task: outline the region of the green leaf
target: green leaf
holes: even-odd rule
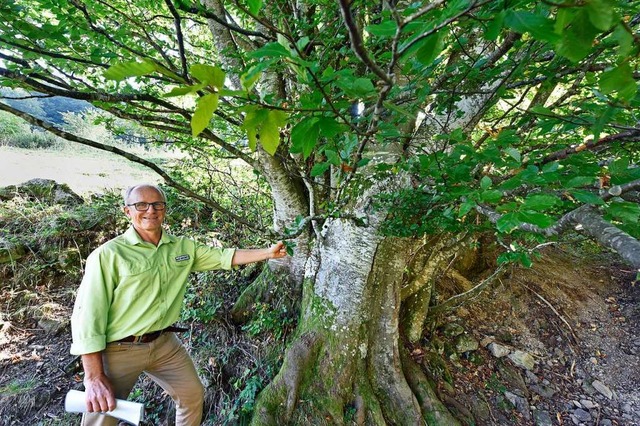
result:
[[[208,126],[213,114],[217,108],[218,102],[218,94],[208,94],[198,99],[197,106],[191,120],[192,135],[197,136]]]
[[[556,49],[557,53],[569,59],[574,62],[578,62],[585,57],[591,52],[594,39],[599,31],[591,22],[588,13],[584,10],[576,14],[568,29],[564,30],[562,34],[562,39]]]
[[[248,144],[251,150],[255,151],[257,147],[257,132],[254,127],[246,130],[248,140]]]
[[[327,162],[335,166],[340,166],[342,162],[341,158],[338,155],[335,151],[326,149],[325,148],[324,153],[327,159]]]
[[[497,220],[496,225],[497,230],[502,233],[508,233],[518,228],[522,223],[518,216],[518,212],[514,212],[510,213],[505,214]]]
[[[266,119],[259,128],[258,133],[260,138],[260,142],[265,151],[271,155],[274,155],[280,143],[280,128],[286,124],[286,120],[288,116],[284,111],[276,110],[270,110],[267,114]]]
[[[480,185],[481,189],[488,189],[492,184],[492,179],[487,176],[483,176],[483,177],[480,182]]]
[[[613,33],[613,37],[618,43],[618,57],[625,57],[629,55],[633,49],[634,45],[633,46],[634,39],[625,26],[618,24],[615,28]]]
[[[257,15],[261,9],[263,5],[263,4],[262,0],[247,0],[248,6],[249,6],[249,10],[253,15]]]
[[[366,97],[370,94],[376,90],[371,80],[367,78],[358,78],[353,81],[353,83],[351,87],[352,93],[358,96]]]
[[[528,33],[532,35],[534,39],[542,41],[556,42],[560,37],[554,32],[554,22],[544,16],[525,11],[516,11],[510,10],[506,12],[505,21],[505,25],[517,32],[524,34],[524,33]]]
[[[614,68],[601,74],[599,82],[600,90],[605,94],[609,94],[613,92],[617,92],[620,99],[629,100],[633,98],[637,91],[637,84],[633,76],[633,71],[628,63],[626,62]]]
[[[469,201],[466,201],[460,206],[458,216],[460,218],[464,216],[468,213],[475,207],[476,203],[471,200],[467,200]]]
[[[255,107],[246,107],[244,120],[241,128],[247,132],[249,146],[254,152],[258,144],[257,143],[258,128],[267,118],[268,110]]]
[[[617,159],[613,162],[609,164],[608,168],[610,172],[611,180],[611,185],[618,185],[626,183],[633,180],[640,179],[640,168],[636,167],[630,167],[630,159],[626,154]]]
[[[569,193],[579,201],[586,204],[603,205],[604,201],[596,194],[585,190],[573,190]]]
[[[573,178],[572,178],[565,182],[563,182],[563,187],[568,188],[574,188],[593,184],[595,180],[596,179],[592,176],[577,176]]]
[[[366,26],[365,29],[368,33],[375,36],[384,37],[392,37],[396,34],[397,28],[397,24],[394,20],[390,19],[379,24],[375,24]]]
[[[499,202],[502,198],[502,191],[496,190],[486,190],[488,191],[483,191],[480,195],[481,202],[488,203],[495,203]]]
[[[127,78],[135,76],[141,76],[149,74],[156,70],[156,65],[150,61],[139,62],[133,61],[131,62],[124,62],[118,63],[108,68],[103,75],[106,79],[121,81]]]
[[[304,36],[297,41],[296,44],[297,49],[302,51],[308,44],[310,42],[310,38],[308,36]]]
[[[488,25],[484,33],[484,37],[486,40],[495,41],[498,37],[503,27],[504,20],[507,12],[503,10],[499,13],[495,15],[495,16]]]
[[[610,203],[606,210],[608,214],[614,218],[626,223],[638,223],[640,216],[640,206],[635,203],[623,201],[624,202],[614,202]]]
[[[295,125],[291,130],[291,153],[302,153],[305,159],[307,159],[313,151],[317,143],[320,131],[320,126],[318,126],[319,118],[317,117],[307,117]]]
[[[330,139],[337,135],[345,132],[346,126],[336,121],[335,117],[320,117],[318,121],[318,126],[320,130],[320,134],[325,137]]]
[[[278,126],[274,122],[269,120],[264,123],[259,131],[260,142],[265,151],[271,155],[274,155],[280,142],[280,135]]]
[[[248,56],[255,59],[264,58],[291,58],[292,56],[290,51],[286,47],[281,44],[277,42],[271,42],[266,44],[260,48],[252,52],[250,52]]]
[[[294,249],[296,246],[297,245],[296,242],[292,241],[284,241],[284,246],[285,244],[286,251],[289,256],[293,256],[294,254]]]
[[[523,209],[527,210],[542,211],[547,210],[562,203],[558,196],[549,194],[537,194],[535,195],[531,195],[526,198],[522,206]]]
[[[553,161],[544,165],[542,168],[542,173],[546,174],[547,173],[551,173],[556,172],[559,168],[560,166],[558,162],[557,161]]]
[[[610,29],[614,22],[615,13],[614,10],[614,5],[610,2],[606,0],[589,0],[586,5],[586,10],[592,24],[598,29],[602,31],[606,31]]]
[[[204,64],[196,64],[190,67],[190,74],[202,83],[205,83],[219,89],[223,87],[225,78],[225,72],[218,67],[208,65]]]
[[[515,160],[519,163],[521,162],[521,155],[519,150],[515,148],[510,147],[505,149],[505,152]]]
[[[203,89],[207,84],[198,84],[198,85],[179,87],[174,88],[169,92],[162,95],[165,97],[183,96],[185,95],[197,92],[199,90]]]
[[[518,214],[519,219],[523,222],[529,223],[538,226],[542,228],[546,228],[554,223],[554,219],[547,215],[540,213],[528,211],[520,212]]]
[[[437,57],[442,51],[444,47],[443,41],[440,33],[435,33],[426,38],[425,42],[421,46],[416,53],[416,58],[421,64],[426,65],[430,65]]]
[[[349,96],[357,98],[365,98],[375,92],[375,88],[371,80],[367,78],[355,78],[351,75],[345,75],[340,75],[335,84]]]
[[[327,171],[331,165],[330,163],[326,162],[324,163],[319,163],[314,165],[310,173],[311,177],[315,177],[321,175]]]

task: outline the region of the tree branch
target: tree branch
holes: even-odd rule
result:
[[[577,146],[563,149],[550,154],[544,158],[537,164],[541,165],[558,160],[567,158],[569,155],[577,153],[584,150],[589,150],[605,144],[616,142],[636,142],[640,141],[640,128],[630,129],[630,130],[613,135],[609,135],[596,141],[588,141]]]
[[[247,36],[252,36],[259,37],[263,39],[271,41],[273,37],[268,36],[260,32],[256,31],[247,30],[231,23],[227,22],[225,19],[218,16],[209,10],[203,7],[197,7],[187,3],[188,2],[180,0],[182,1],[178,1],[178,9],[193,14],[204,17],[204,18],[213,20],[219,24],[224,26],[230,30]]]
[[[172,0],[164,0],[174,18],[174,24],[176,31],[176,35],[179,48],[179,51],[182,68],[183,76],[188,84],[190,83],[187,62],[184,45],[184,37],[182,32],[181,23],[181,18],[173,4]]]
[[[62,130],[44,121],[9,106],[0,102],[0,110],[6,111],[23,119],[30,123],[58,136],[67,140],[119,155],[133,162],[146,166],[162,177],[167,185],[173,187],[182,193],[190,197],[200,201],[227,216],[231,219],[256,231],[264,233],[266,230],[248,222],[243,218],[225,208],[215,201],[200,195],[183,186],[174,180],[162,169],[154,163],[115,147],[107,145],[83,138]]]
[[[345,25],[348,31],[351,42],[352,49],[358,58],[375,74],[383,81],[390,85],[393,83],[391,76],[386,73],[368,56],[358,27],[353,18],[350,8],[350,2],[347,0],[338,0]]]

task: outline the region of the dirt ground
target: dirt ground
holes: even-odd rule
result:
[[[468,425],[615,425],[640,426],[640,284],[635,285],[636,274],[629,268],[615,262],[612,255],[592,255],[585,261],[557,249],[552,249],[531,269],[515,269],[471,304],[463,307],[442,321],[443,325],[425,337],[425,347],[416,349],[437,384],[438,394],[449,408]],[[37,293],[46,305],[27,304],[24,312],[8,312],[3,301],[0,321],[0,425],[79,425],[79,415],[63,413],[63,398],[68,389],[81,387],[78,362],[69,353],[69,328],[64,319],[70,315],[73,291],[58,287],[23,290],[26,299]],[[446,349],[448,340],[460,335],[468,336],[479,345],[460,354]],[[530,355],[531,369],[521,366],[511,358],[516,353]],[[439,339],[446,342],[436,358],[425,356]],[[9,290],[0,288],[0,301],[6,300]],[[457,331],[450,333],[451,324],[458,324]]]

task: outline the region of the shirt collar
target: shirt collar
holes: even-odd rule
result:
[[[133,245],[137,245],[146,243],[139,235],[135,230],[134,226],[130,226],[123,235],[124,239],[127,244]],[[170,235],[163,230],[161,238],[158,246],[174,242],[177,238],[171,235]]]

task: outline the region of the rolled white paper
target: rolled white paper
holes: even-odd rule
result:
[[[144,417],[144,405],[140,403],[124,400],[116,399],[116,407],[114,410],[103,413],[137,426]],[[85,397],[85,392],[74,390],[70,390],[67,394],[65,400],[65,411],[73,413],[82,413],[87,412]]]

